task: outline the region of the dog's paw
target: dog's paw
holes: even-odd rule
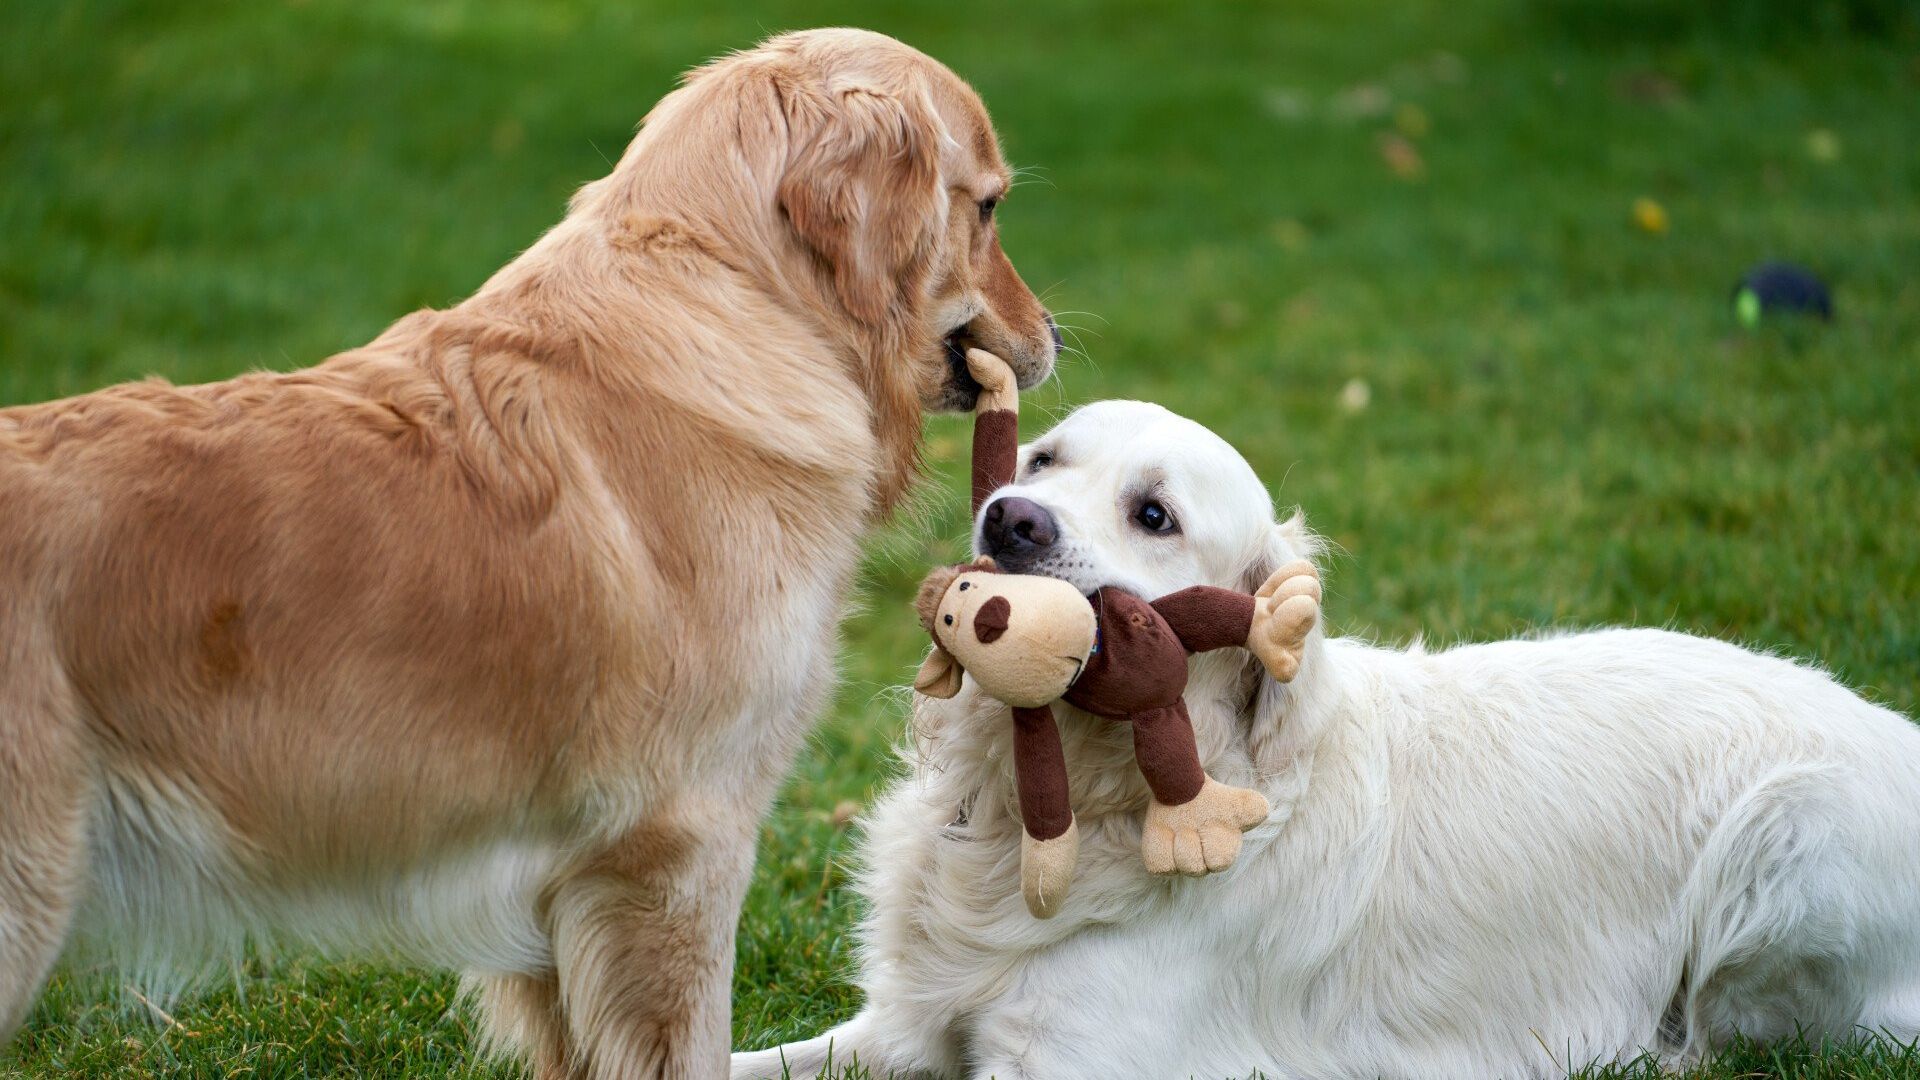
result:
[[[1038,840],[1023,832],[1021,851],[1021,885],[1022,895],[1031,914],[1037,918],[1046,919],[1054,915],[1063,903],[1073,879],[1078,851],[1077,822],[1072,822],[1062,835],[1046,840]]]
[[[1260,660],[1274,679],[1281,682],[1291,681],[1298,672],[1306,640],[1319,618],[1322,589],[1317,570],[1308,560],[1297,560],[1274,571],[1256,593],[1255,612],[1247,646]]]
[[[1189,802],[1174,807],[1155,801],[1150,804],[1143,826],[1142,856],[1148,872],[1161,875],[1176,873],[1198,877],[1228,868],[1235,861],[1241,846],[1241,833],[1265,821],[1270,809],[1266,799],[1259,792],[1225,785],[1207,777],[1200,792]]]

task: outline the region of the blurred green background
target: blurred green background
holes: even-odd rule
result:
[[[567,194],[616,159],[639,118],[686,67],[786,28],[851,23],[892,33],[946,61],[983,92],[1024,181],[1001,212],[1005,245],[1082,349],[1028,404],[1029,433],[1080,401],[1151,398],[1218,429],[1336,544],[1327,610],[1340,632],[1444,643],[1601,622],[1667,625],[1818,659],[1869,696],[1914,713],[1920,690],[1920,19],[1911,3],[1426,0],[1180,5],[995,0],[669,6],[646,3],[16,3],[0,51],[0,405],[66,395],[153,373],[182,383],[307,364],[367,339],[410,308],[453,303],[560,217]],[[860,611],[847,626],[843,691],[764,831],[757,882],[741,924],[734,1032],[741,1047],[812,1033],[851,1012],[847,816],[893,773],[904,682],[922,646],[904,601],[926,564],[961,552],[963,421],[928,423],[934,470],[921,504],[869,548]],[[487,1075],[447,975],[285,956],[159,1019],[100,998],[75,975],[59,979],[0,1071],[29,1075]],[[1737,328],[1728,295],[1743,270],[1770,256],[1808,263],[1835,285],[1835,322]],[[1740,1049],[1707,1075],[1920,1075],[1913,1053]]]

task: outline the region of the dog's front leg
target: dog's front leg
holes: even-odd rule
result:
[[[560,1005],[568,1033],[570,1075],[597,1080],[640,1078],[712,1078],[727,1074],[730,990],[737,914],[752,871],[754,819],[745,808],[714,802],[675,800],[671,809],[655,815],[584,861],[552,888],[550,908]]]
[[[463,979],[463,991],[468,994],[480,1013],[483,1044],[488,1051],[520,1059],[529,1067],[533,1080],[566,1080],[570,1055],[565,1022],[560,1010],[557,974],[552,971],[534,974],[470,974]]]

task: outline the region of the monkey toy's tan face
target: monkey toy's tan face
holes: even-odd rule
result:
[[[940,594],[923,598],[921,614],[936,644],[916,680],[916,688],[932,696],[949,697],[959,690],[962,672],[971,672],[985,693],[1011,706],[1032,707],[1048,704],[1063,695],[1079,675],[1095,644],[1096,618],[1091,604],[1070,585],[1055,578],[1005,574],[987,570],[964,570],[954,575]]]

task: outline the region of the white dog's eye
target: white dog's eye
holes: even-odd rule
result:
[[[1037,472],[1050,466],[1054,463],[1054,457],[1050,454],[1043,452],[1034,454],[1029,463],[1029,473]]]
[[[1176,523],[1172,515],[1159,502],[1150,500],[1141,505],[1135,512],[1134,519],[1144,528],[1153,533],[1169,533],[1176,530]]]

